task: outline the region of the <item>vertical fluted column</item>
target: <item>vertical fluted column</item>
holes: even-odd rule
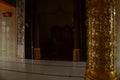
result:
[[[87,20],[86,22],[88,30],[88,56],[87,65],[86,69],[85,80],[118,80],[117,75],[116,64],[115,59],[116,61],[116,33],[115,16],[115,0],[86,0],[86,12]]]

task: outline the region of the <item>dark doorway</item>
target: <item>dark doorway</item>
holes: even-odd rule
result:
[[[40,46],[42,55],[42,59],[57,60],[73,60],[73,50],[74,46],[73,43],[74,45],[73,32],[73,16],[74,18],[73,13],[74,13],[73,6],[73,0],[59,0],[61,1],[55,0],[40,0]]]
[[[68,26],[65,26],[61,28],[60,26],[53,26],[51,29],[51,35],[50,39],[46,45],[43,46],[46,46],[41,48],[43,48],[42,51],[43,49],[42,53],[42,57],[43,59],[56,60],[63,60],[72,61],[73,59],[73,47],[74,47],[73,43],[74,45],[73,40],[73,32],[72,27]]]
[[[25,0],[25,58],[28,59],[33,59],[33,49],[34,45],[33,41],[34,43],[34,37],[33,39],[34,34],[33,30],[34,32],[34,7],[33,0]]]
[[[41,59],[47,60],[45,59],[52,60],[61,60],[72,61],[73,59],[73,49],[75,48],[74,43],[74,26],[76,26],[79,32],[78,33],[78,44],[77,48],[81,49],[80,50],[80,60],[82,61],[86,61],[86,54],[87,50],[86,45],[86,30],[87,28],[85,26],[85,1],[81,0],[59,0],[61,1],[55,0],[26,0],[26,23],[30,26],[26,26],[25,35],[25,54],[26,58],[31,59],[33,58],[33,48],[35,47],[34,44],[36,43],[34,39],[36,37],[34,37],[36,32],[35,29],[36,25],[39,26],[39,46],[41,49]],[[78,12],[75,12],[74,7],[75,9],[74,5],[76,5],[77,11]],[[77,20],[75,17],[74,13],[78,13],[77,14]],[[78,24],[74,25],[74,23],[76,20]],[[39,14],[37,12],[38,10]],[[39,3],[39,7],[38,5]],[[37,19],[38,18],[40,19]]]

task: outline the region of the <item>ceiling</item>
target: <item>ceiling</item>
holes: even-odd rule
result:
[[[2,0],[14,6],[16,6],[16,0]]]
[[[4,1],[0,0],[0,9],[15,9],[15,7],[8,3]]]

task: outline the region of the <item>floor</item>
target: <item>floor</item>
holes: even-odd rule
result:
[[[18,59],[4,58],[0,58],[0,80],[83,80],[85,71],[85,64],[86,66],[85,62],[73,62],[61,61],[57,61],[41,60],[30,60]]]
[[[37,60],[21,59],[16,59],[10,58],[0,57],[0,80],[84,80],[85,69],[86,63],[84,62],[78,62],[62,61],[58,61],[42,60]],[[116,68],[118,69],[118,74],[120,80],[120,67]]]

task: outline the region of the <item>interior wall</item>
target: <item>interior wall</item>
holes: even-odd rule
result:
[[[16,57],[16,53],[17,49],[16,44],[17,46],[17,32],[16,23],[15,10],[11,9],[13,10],[7,9],[4,10],[3,8],[1,11],[0,9],[0,56],[7,57]],[[6,17],[2,14],[5,12],[11,12],[12,14],[12,16]]]

